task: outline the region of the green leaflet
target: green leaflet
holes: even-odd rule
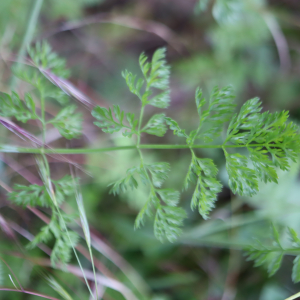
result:
[[[111,193],[115,194],[119,194],[121,192],[126,192],[129,188],[133,189],[138,187],[138,182],[134,175],[139,175],[141,181],[145,184],[149,184],[150,179],[147,170],[151,174],[152,182],[155,187],[161,187],[164,181],[168,178],[168,174],[170,170],[169,164],[164,162],[159,163],[146,164],[140,167],[133,167],[127,170],[125,177],[112,184]]]
[[[24,101],[21,100],[17,93],[13,92],[11,96],[5,93],[0,92],[0,116],[7,117],[14,117],[19,121],[26,123],[28,120],[33,119],[37,119],[38,117],[36,113],[35,104],[34,100],[32,98],[29,93],[25,93]]]
[[[31,206],[37,206],[52,207],[52,218],[49,224],[41,228],[41,230],[27,246],[28,249],[32,249],[41,243],[46,243],[55,238],[55,246],[51,255],[51,260],[53,265],[60,261],[65,264],[68,263],[71,257],[72,243],[76,244],[78,240],[77,234],[72,232],[65,232],[64,228],[66,224],[72,224],[77,216],[67,214],[62,212],[58,215],[54,205],[60,205],[65,201],[68,196],[74,195],[74,179],[76,183],[78,181],[67,175],[58,180],[52,180],[50,184],[53,188],[51,190],[55,195],[56,203],[53,202],[53,196],[49,194],[49,190],[45,185],[41,186],[35,184],[27,186],[15,184],[13,192],[9,193],[9,198],[13,203],[24,206],[30,205]],[[69,234],[73,242],[70,243],[68,235]]]
[[[167,130],[167,128],[165,124],[165,114],[157,114],[151,117],[151,118],[143,129],[142,132],[145,132],[149,134],[154,135],[161,137],[164,136]]]
[[[68,69],[66,69],[66,64],[65,60],[61,58],[54,52],[52,50],[50,46],[47,42],[43,41],[42,43],[36,43],[35,47],[30,47],[28,48],[28,52],[35,65],[39,68],[43,69],[44,70],[49,70],[54,74],[60,77],[65,78],[69,77],[70,73]]]
[[[126,83],[129,88],[130,92],[136,95],[141,99],[142,97],[141,90],[145,81],[143,79],[139,78],[136,83],[136,75],[134,75],[130,72],[126,70],[122,73],[123,78],[125,79]]]
[[[53,202],[49,194],[47,189],[44,185],[42,186],[35,184],[27,186],[23,185],[15,184],[14,187],[14,191],[9,193],[9,199],[14,203],[18,205],[27,206],[27,205],[34,206],[53,207]],[[74,194],[74,189],[72,188],[73,180],[70,176],[67,175],[59,180],[52,180],[55,189],[56,199],[59,205],[65,201],[66,197]]]
[[[166,120],[166,124],[169,126],[171,130],[173,130],[174,135],[176,135],[180,137],[184,137],[186,138],[190,137],[185,133],[185,130],[181,129],[176,121],[170,118],[171,117],[166,117],[165,120]]]
[[[188,145],[193,145],[195,140],[198,139],[202,140],[205,143],[214,141],[215,139],[219,137],[223,128],[225,123],[231,120],[236,105],[233,102],[234,98],[232,88],[228,86],[219,90],[216,86],[213,90],[210,96],[209,102],[207,103],[206,99],[202,97],[202,92],[200,88],[197,88],[195,94],[195,101],[199,118],[199,123],[198,127],[194,130],[190,132],[190,135],[186,134],[185,130],[181,129],[176,121],[170,118],[166,118],[166,122],[170,129],[174,131],[174,134],[180,137],[185,137]],[[205,106],[207,106],[205,110]]]
[[[130,113],[124,113],[124,111],[121,111],[119,106],[113,104],[113,110],[98,106],[95,107],[92,112],[92,116],[96,118],[98,121],[93,123],[97,126],[101,128],[103,132],[109,133],[113,133],[125,129],[125,132],[122,134],[127,137],[132,137],[133,134],[137,134],[136,128],[139,121],[134,119],[135,118],[134,114]],[[123,123],[125,115],[128,125]]]
[[[155,235],[159,240],[163,242],[166,237],[170,242],[174,242],[182,232],[181,227],[183,225],[183,221],[186,217],[186,213],[182,208],[169,206],[159,206],[156,212],[154,224],[154,231]]]
[[[36,247],[41,243],[47,243],[54,238],[56,241],[53,250],[51,254],[51,264],[55,267],[57,263],[62,262],[60,263],[67,264],[71,260],[71,256],[72,246],[75,247],[79,240],[79,237],[77,233],[68,231],[68,233],[62,230],[62,226],[56,218],[54,213],[49,224],[43,227],[39,233],[35,237],[26,247],[28,250],[32,249]],[[70,224],[73,220],[75,216],[71,217],[67,215],[63,215],[65,224]]]
[[[300,282],[300,255],[299,255],[294,259],[293,263],[292,274],[292,279],[294,283],[296,283]]]
[[[45,186],[40,186],[35,184],[27,186],[23,185],[15,184],[14,187],[14,191],[8,194],[10,199],[13,203],[24,207],[28,205],[31,206],[38,206],[51,207],[53,204],[51,198],[48,193]]]
[[[150,173],[152,178],[152,182],[154,186],[160,188],[164,182],[168,177],[169,172],[170,170],[170,166],[168,163],[164,162],[162,162],[158,163],[146,164],[145,167]]]
[[[257,193],[258,189],[258,183],[257,176],[255,171],[247,167],[248,163],[248,159],[244,156],[237,153],[233,154],[228,154],[225,150],[226,163],[226,167],[229,177],[229,185],[232,191],[237,194],[242,195],[251,196]]]
[[[148,199],[143,207],[140,211],[136,218],[134,226],[136,230],[137,229],[144,225],[146,216],[151,217],[153,216],[153,209],[159,204],[159,200],[157,197],[155,192],[151,192]]]
[[[234,193],[251,196],[258,191],[257,179],[267,182],[272,181],[277,183],[277,173],[275,167],[279,167],[283,170],[289,170],[289,159],[296,161],[299,150],[299,144],[298,127],[292,123],[287,123],[288,116],[288,112],[284,111],[277,113],[261,112],[261,103],[258,98],[254,98],[247,101],[242,107],[239,113],[232,118],[227,131],[227,137],[224,143],[224,152],[226,157],[226,165],[229,176],[229,184]],[[243,145],[249,150],[249,159],[252,163],[253,169],[248,168],[248,158],[239,154],[228,154],[225,150],[227,141],[240,146]]]
[[[52,239],[53,237],[52,233],[51,232],[50,223],[49,225],[42,227],[40,231],[35,237],[29,244],[27,244],[26,248],[30,250],[38,246],[38,244],[42,243],[46,243]]]
[[[192,132],[190,137],[193,142],[195,138],[203,140],[205,142],[211,142],[220,136],[220,135],[225,123],[231,120],[236,106],[233,102],[235,97],[234,98],[232,87],[228,86],[221,89],[215,87],[212,92],[209,99],[208,108],[202,111],[201,108],[205,105],[206,101],[202,96],[201,90],[197,89],[195,97],[197,108],[200,120],[199,122],[199,126],[194,137]]]
[[[134,176],[132,175],[137,172],[137,168],[135,167],[128,169],[126,173],[126,176],[123,178],[114,183],[110,191],[110,193],[113,193],[114,195],[118,194],[122,192],[126,192],[129,188],[133,189],[138,187],[138,183]]]
[[[81,134],[82,130],[82,115],[79,113],[75,113],[75,112],[77,108],[75,105],[71,105],[62,109],[56,116],[56,117],[49,121],[52,125],[58,129],[61,135],[68,139],[78,138]]]
[[[300,250],[300,240],[297,234],[293,229],[289,228],[290,239],[292,243],[292,247],[287,248],[283,247],[280,241],[280,237],[276,227],[272,224],[272,229],[273,235],[271,240],[274,242],[275,240],[275,245],[269,246],[263,245],[259,242],[252,246],[247,247],[246,252],[247,260],[252,260],[255,262],[255,266],[259,266],[263,265],[267,267],[267,269],[269,276],[273,276],[277,272],[281,265],[282,260],[284,255],[288,255],[293,251],[296,255]],[[292,280],[296,283],[300,281],[300,255],[297,255],[294,261],[293,269],[292,274]]]
[[[129,188],[133,189],[138,187],[138,182],[135,176],[139,175],[140,181],[150,187],[150,193],[148,199],[136,218],[135,223],[135,229],[139,228],[144,224],[146,216],[151,217],[155,214],[154,223],[154,233],[157,238],[162,241],[166,239],[172,242],[178,237],[181,232],[180,228],[186,215],[185,211],[177,206],[179,202],[180,194],[179,192],[171,189],[159,189],[163,183],[167,178],[170,168],[169,164],[164,162],[160,162],[158,163],[146,164],[128,169],[125,177],[114,183],[111,192],[117,194],[121,192],[126,192]]]
[[[51,262],[53,266],[55,266],[60,262],[64,264],[67,264],[71,259],[72,247],[75,247],[79,240],[79,237],[77,233],[73,232],[67,232],[69,233],[64,232],[56,241],[51,255]]]
[[[136,81],[137,76],[126,70],[121,74],[125,79],[130,91],[137,96],[141,101],[143,105],[151,105],[160,108],[168,108],[170,100],[169,92],[170,94],[169,85],[170,67],[168,66],[165,58],[166,54],[166,48],[159,48],[153,55],[151,63],[147,61],[148,59],[144,53],[141,54],[139,60],[140,67],[145,79],[140,78]]]
[[[204,219],[207,219],[210,211],[212,210],[217,199],[217,195],[222,189],[222,184],[215,178],[218,172],[217,168],[211,159],[201,159],[196,157],[193,152],[192,157],[192,161],[189,168],[185,181],[184,186],[186,190],[190,183],[196,183],[196,187],[192,197],[191,206],[192,209],[198,208],[199,212]]]
[[[65,196],[75,195],[74,188],[74,181],[77,185],[78,183],[78,178],[73,178],[69,175],[65,175],[65,176],[58,180],[52,180],[52,181],[55,185],[56,189],[56,193],[62,194]]]

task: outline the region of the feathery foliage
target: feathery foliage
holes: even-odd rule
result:
[[[13,117],[15,116],[17,120],[22,122],[25,123],[29,120],[32,119],[37,119],[38,117],[36,113],[35,104],[34,100],[32,98],[29,93],[26,93],[24,97],[24,101],[22,101],[17,93],[13,92],[11,96],[5,93],[0,92],[0,116],[7,117]]]
[[[211,158],[202,158],[201,153],[196,153],[197,148],[217,148],[223,151],[226,162],[229,185],[234,194],[252,196],[259,191],[258,181],[278,183],[277,169],[289,170],[291,161],[297,161],[300,150],[300,140],[297,126],[288,120],[288,112],[263,112],[259,98],[249,99],[236,114],[232,87],[214,88],[207,101],[199,87],[195,91],[195,102],[198,118],[197,127],[189,133],[164,113],[156,113],[144,123],[144,115],[148,105],[163,109],[169,107],[170,97],[170,69],[166,61],[166,48],[155,50],[151,60],[144,54],[140,54],[139,63],[144,78],[140,78],[127,70],[122,73],[130,92],[138,98],[141,104],[139,116],[131,112],[124,112],[117,104],[110,108],[95,106],[91,115],[97,120],[93,123],[107,133],[122,132],[123,136],[134,139],[136,143],[135,147],[140,159],[139,165],[128,169],[124,177],[111,184],[111,191],[114,195],[138,188],[141,182],[148,190],[148,198],[135,220],[135,228],[141,227],[148,217],[153,220],[155,236],[161,241],[168,240],[173,243],[181,233],[186,213],[179,205],[181,196],[178,191],[165,187],[171,166],[166,162],[149,163],[145,160],[141,142],[145,134],[163,137],[169,127],[177,137],[185,139],[185,146],[191,153],[191,161],[183,185],[187,191],[192,185],[194,190],[191,201],[191,209],[197,209],[203,218],[207,219],[217,200],[222,185],[218,179],[218,167]],[[15,185],[14,190],[8,195],[13,203],[23,206],[41,206],[51,208],[51,222],[43,227],[27,247],[31,249],[42,243],[54,242],[51,258],[54,267],[60,263],[65,265],[70,261],[72,248],[77,258],[75,248],[80,237],[74,232],[67,229],[74,218],[62,212],[59,207],[70,197],[75,196],[87,244],[91,255],[91,238],[81,195],[76,188],[77,180],[67,175],[59,180],[53,180],[44,147],[47,125],[55,127],[65,139],[79,138],[82,130],[82,115],[76,112],[77,106],[68,104],[65,86],[68,74],[64,60],[55,55],[48,44],[42,43],[29,50],[34,65],[15,72],[20,78],[32,84],[35,88],[31,95],[26,94],[23,101],[14,91],[11,95],[0,93],[0,117],[12,117],[21,122],[38,119],[42,126],[43,143],[34,146],[42,147],[41,152],[36,158],[38,168],[43,185]],[[277,230],[273,226],[273,239],[276,245],[270,246],[261,245],[250,247],[247,251],[250,260],[254,260],[257,266],[267,263],[269,275],[273,275],[279,269],[283,256],[291,251],[299,252],[300,243],[296,232],[290,229],[290,233],[294,248],[288,249],[281,245]],[[54,98],[63,106],[53,118],[45,114],[45,101],[50,98]],[[300,281],[300,260],[299,255],[295,258],[292,277],[295,282]],[[36,111],[36,101],[40,102],[40,110]],[[225,138],[221,136],[221,132],[226,132]],[[245,150],[241,155],[239,148]],[[168,146],[161,145],[162,149]]]
[[[300,256],[299,252],[300,250],[300,240],[297,234],[294,229],[288,228],[291,243],[291,247],[287,248],[282,246],[280,240],[280,236],[278,231],[274,225],[272,225],[272,231],[273,235],[271,239],[274,245],[270,246],[265,246],[258,242],[256,245],[247,247],[245,254],[248,260],[253,260],[256,267],[261,266],[266,266],[269,276],[273,276],[277,272],[281,265],[282,260],[285,255],[296,255],[293,262],[292,279],[294,283],[300,282],[300,262],[299,264]]]

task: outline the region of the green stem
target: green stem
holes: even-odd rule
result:
[[[45,111],[45,100],[42,90],[41,92],[41,119],[42,127],[43,143],[43,147],[44,149],[44,145],[46,141],[46,128]]]
[[[298,298],[299,296],[300,298],[300,292],[290,297],[285,299],[286,300],[293,300]]]
[[[59,217],[64,227],[64,229],[68,237],[69,241],[81,270],[87,287],[93,299],[94,299],[94,296],[86,277],[82,266],[74,246],[70,237],[68,229],[66,224],[61,214],[56,197],[56,195],[52,187],[51,176],[49,164],[46,156],[44,150],[45,152],[44,146],[46,139],[46,131],[45,108],[45,99],[42,91],[40,91],[41,97],[41,118],[42,126],[43,144],[41,149],[41,155],[43,159],[43,165],[39,163],[39,167],[42,179],[45,186],[48,191],[48,193],[52,200],[54,205],[54,209],[52,209],[52,214],[54,214],[56,210]],[[97,283],[95,280],[95,284],[97,288]],[[93,265],[94,275],[95,273],[94,267]],[[89,246],[90,253],[91,255],[91,250]],[[98,289],[97,291],[97,298],[98,296]],[[45,173],[43,169],[45,169]],[[95,279],[96,281],[96,276]]]
[[[28,26],[17,58],[17,63],[21,63],[23,58],[25,54],[26,48],[31,42],[33,36],[34,30],[35,30],[38,18],[43,2],[43,0],[35,0],[35,1]],[[16,77],[13,77],[10,85],[11,91],[15,88],[17,81]],[[18,65],[18,69],[20,68]]]
[[[143,118],[145,105],[143,103],[141,109],[140,113],[139,122],[138,128],[138,132],[137,136],[138,134],[137,143],[137,148],[139,148],[140,144],[141,131],[141,127]]]
[[[43,149],[39,148],[28,148],[6,145],[0,145],[0,153],[25,153],[38,154],[42,153],[49,154],[84,154],[106,152],[124,150],[149,149],[153,150],[158,149],[163,150],[174,149],[202,149],[207,148],[211,149],[230,148],[236,148],[259,147],[266,147],[266,144],[235,145],[197,145],[189,146],[191,145],[167,144],[136,144],[138,145],[122,146],[109,147],[95,148],[76,148],[78,149],[48,148]],[[283,144],[273,144],[270,146],[274,147],[281,148]]]

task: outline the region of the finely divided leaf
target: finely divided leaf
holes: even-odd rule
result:
[[[50,123],[58,129],[61,135],[68,139],[77,138],[81,135],[82,129],[82,117],[81,113],[75,113],[77,107],[73,105],[70,105],[61,110],[56,116],[56,117],[49,122]]]
[[[300,282],[300,255],[298,255],[294,260],[293,262],[292,277],[293,282],[296,283]]]
[[[144,225],[146,214],[149,218],[150,217],[153,215],[152,210],[153,208],[158,206],[160,202],[154,191],[151,191],[151,192],[148,199],[143,207],[137,216],[135,222],[135,229],[137,229]]]
[[[166,48],[161,48],[157,50],[156,50],[152,58],[150,75],[147,79],[147,84],[151,87],[153,87],[161,90],[165,90],[169,88],[169,84],[170,68],[167,64],[166,59]]]
[[[169,82],[170,68],[167,64],[165,59],[165,55],[166,49],[162,48],[155,51],[152,58],[151,62],[147,62],[148,59],[143,52],[140,56],[139,61],[141,70],[146,80],[141,79],[141,78],[136,81],[136,76],[126,70],[121,74],[125,79],[130,91],[134,94],[137,95],[144,105],[148,104],[157,107],[162,108],[166,108],[169,106],[170,98]],[[141,91],[145,81],[146,81],[146,87],[143,93]],[[156,89],[161,90],[153,95],[153,93]]]
[[[169,171],[170,171],[170,167],[169,163],[163,162],[159,162],[161,163],[157,163],[147,164],[146,163],[145,168],[148,169],[151,174],[152,178],[153,185],[156,187],[161,187],[161,186],[163,183],[168,177]]]
[[[164,136],[167,130],[167,128],[165,124],[165,114],[157,114],[153,116],[152,116],[150,120],[148,121],[147,125],[143,128],[142,132],[145,132],[149,134],[154,135],[161,137]]]
[[[137,173],[137,169],[138,168],[134,167],[127,170],[126,175],[125,177],[115,182],[112,187],[110,191],[110,193],[113,193],[114,195],[118,194],[122,192],[126,192],[130,187],[133,191],[133,189],[138,187],[138,183],[134,176],[133,176],[136,171]]]
[[[110,133],[117,132],[123,129],[127,130],[122,135],[129,137],[136,133],[136,128],[139,121],[134,119],[134,114],[130,113],[124,113],[124,111],[121,111],[119,106],[113,104],[113,111],[111,108],[107,109],[103,107],[96,106],[92,112],[92,116],[95,117],[98,121],[93,123],[97,126],[101,128],[103,132]],[[129,126],[123,123],[125,115]]]
[[[160,190],[156,190],[157,194],[161,197],[162,201],[168,206],[175,207],[178,205],[179,201],[180,194],[179,192],[172,189],[158,189]]]
[[[59,180],[52,180],[55,186],[55,189],[56,199],[59,205],[63,203],[64,202],[66,197],[69,196],[74,195],[75,192],[74,188],[74,184],[73,179],[71,176],[67,175],[65,176]],[[77,182],[78,182],[76,178],[75,180]]]
[[[126,83],[129,88],[130,92],[131,92],[136,95],[141,99],[142,97],[141,93],[141,89],[144,83],[144,80],[142,79],[138,79],[136,83],[136,75],[134,75],[130,72],[126,70],[122,73],[123,78],[126,80]]]
[[[202,97],[202,94],[200,90],[196,90],[196,100],[197,110],[199,114],[200,118],[200,126],[202,130],[197,138],[203,139],[205,143],[206,142],[211,142],[220,135],[222,130],[225,123],[231,120],[236,105],[233,102],[234,98],[232,88],[228,86],[221,89],[215,87],[210,97],[209,107],[201,113],[201,107],[204,105],[205,101]]]
[[[53,236],[51,232],[50,227],[49,225],[42,227],[41,230],[30,243],[26,245],[26,248],[29,249],[29,250],[34,248],[37,247],[38,244],[42,243],[46,243],[53,238]]]
[[[262,148],[261,147],[253,148],[248,147],[248,149],[250,153],[250,157],[249,157],[252,163],[257,176],[261,180],[266,183],[269,182],[273,182],[278,183],[278,176],[276,171],[272,162],[266,154],[266,151]]]
[[[196,181],[196,187],[192,197],[191,206],[192,209],[198,208],[199,212],[204,219],[207,219],[210,212],[214,206],[217,199],[217,195],[222,189],[222,185],[216,178],[218,170],[217,168],[211,159],[199,159],[193,154],[192,160],[185,182],[186,189],[190,183]]]
[[[167,117],[165,119],[166,123],[170,128],[170,130],[173,130],[174,135],[176,135],[180,137],[184,137],[186,138],[190,137],[185,133],[185,130],[181,129],[176,121],[171,118]]]
[[[27,50],[29,54],[36,66],[44,70],[51,70],[52,73],[60,77],[65,78],[69,77],[70,73],[68,69],[66,69],[66,64],[65,60],[59,57],[56,53],[52,51],[51,46],[45,41],[41,43],[36,43],[35,47],[31,47]]]
[[[280,268],[283,256],[284,256],[284,253],[282,252],[278,252],[274,254],[272,259],[268,266],[268,271],[269,277],[273,276],[278,270]]]
[[[289,228],[289,233],[291,241],[294,243],[295,243],[296,247],[300,247],[300,240],[295,230],[289,227],[288,230]]]
[[[227,132],[227,137],[224,144],[228,142],[239,145],[244,145],[250,152],[250,159],[253,164],[255,176],[265,182],[272,181],[277,183],[278,176],[275,167],[279,167],[283,170],[288,170],[290,166],[289,159],[296,161],[299,153],[299,142],[298,127],[292,123],[287,124],[288,112],[284,111],[277,113],[271,113],[267,112],[261,113],[261,103],[258,98],[254,98],[247,101],[242,107],[239,114],[235,115],[229,125]],[[254,194],[256,189],[254,185],[254,190],[250,189],[248,195]],[[243,163],[240,169],[245,171],[244,167],[248,164]]]
[[[164,206],[160,205],[156,212],[154,226],[154,233],[157,238],[162,242],[167,238],[170,242],[174,242],[178,237],[181,233],[181,228],[183,221],[186,216],[186,212],[181,208],[168,206]]]
[[[225,150],[226,162],[226,167],[229,177],[229,186],[233,192],[240,195],[251,196],[258,192],[258,183],[257,176],[255,171],[247,167],[248,163],[247,157],[244,156],[237,153],[233,154],[228,154]]]
[[[71,252],[73,247],[75,247],[79,240],[79,237],[77,233],[73,232],[63,232],[60,238],[56,240],[51,256],[51,262],[54,268],[59,262],[60,262],[64,264],[64,265],[70,262],[71,258]]]
[[[24,207],[28,205],[31,206],[38,206],[49,207],[53,205],[51,198],[48,193],[45,186],[40,186],[36,184],[30,185],[28,186],[16,184],[14,186],[14,191],[9,193],[9,198],[13,203]]]
[[[37,119],[38,117],[36,113],[35,104],[30,94],[26,93],[24,99],[24,101],[22,101],[17,93],[13,92],[11,96],[5,93],[0,92],[0,116],[7,117],[14,117],[19,121],[26,123],[28,120],[33,119]]]

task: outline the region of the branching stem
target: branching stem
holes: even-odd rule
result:
[[[263,144],[236,145],[193,145],[191,146],[186,144],[182,145],[178,144],[136,144],[138,145],[122,146],[109,147],[95,148],[89,148],[91,149],[83,148],[70,149],[60,148],[47,148],[43,149],[39,148],[29,148],[21,147],[6,145],[0,145],[0,153],[24,153],[39,154],[43,153],[48,154],[84,154],[106,152],[122,150],[130,150],[143,149],[154,150],[158,149],[163,150],[174,149],[172,150],[181,149],[209,149],[232,148],[263,147],[270,146],[278,148],[282,148],[284,146],[281,144],[273,144],[269,145]],[[138,137],[138,141],[140,140]]]

